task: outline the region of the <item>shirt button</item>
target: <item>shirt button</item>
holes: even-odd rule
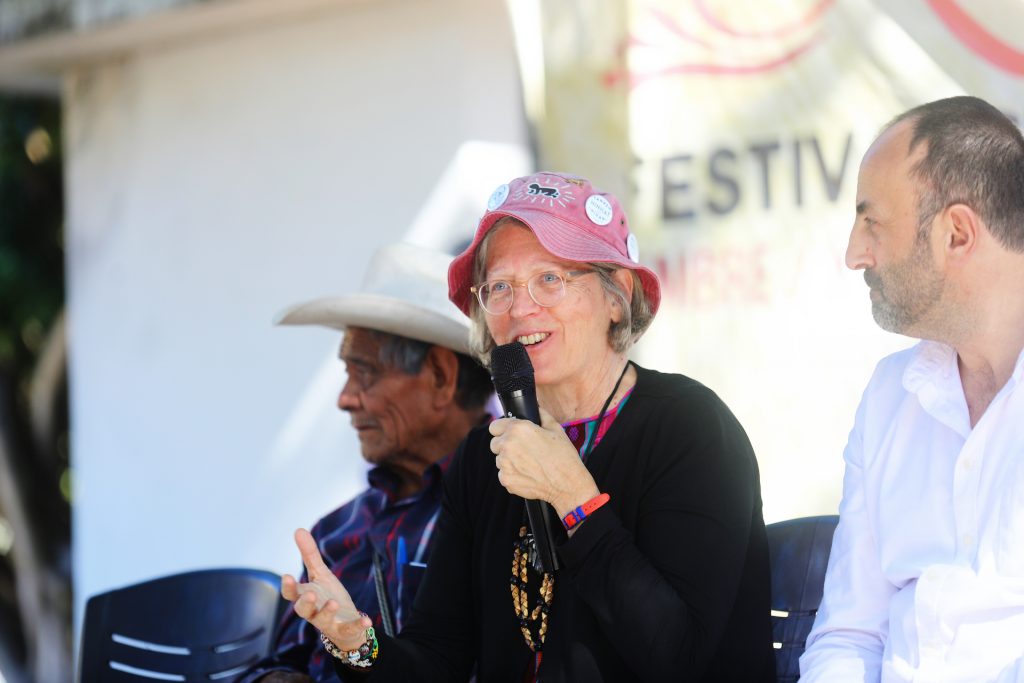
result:
[[[970,548],[974,543],[974,539],[973,535],[969,534],[965,534],[962,539],[963,545]]]
[[[975,462],[971,459],[965,459],[962,463],[963,469],[969,471],[973,468]]]

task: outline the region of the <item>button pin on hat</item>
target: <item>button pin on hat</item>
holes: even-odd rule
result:
[[[639,263],[639,249],[637,237],[634,233],[629,233],[626,244],[627,248],[627,254],[630,260],[635,263]]]
[[[506,200],[510,192],[510,188],[508,184],[499,185],[490,196],[487,203],[487,210],[492,211],[500,207]]]
[[[452,263],[448,273],[449,297],[467,315],[472,309],[471,283],[474,262],[479,246],[496,223],[507,217],[513,218],[532,231],[544,249],[558,258],[579,263],[603,263],[630,269],[638,276],[654,313],[662,299],[657,273],[640,264],[637,237],[631,234],[621,204],[613,194],[597,191],[588,180],[566,174],[545,171],[514,179],[503,185],[490,195],[485,213],[480,219],[472,242]]]
[[[613,215],[613,209],[610,203],[604,196],[597,194],[593,194],[586,200],[585,207],[586,213],[589,219],[594,223],[601,226],[606,226],[611,222]]]

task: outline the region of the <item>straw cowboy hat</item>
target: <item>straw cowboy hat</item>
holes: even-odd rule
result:
[[[378,250],[370,261],[360,291],[352,294],[317,299],[292,306],[276,317],[275,325],[318,325],[340,330],[353,326],[381,331],[442,346],[463,354],[469,354],[469,321],[448,298],[448,269],[452,256],[406,243],[398,243]]]

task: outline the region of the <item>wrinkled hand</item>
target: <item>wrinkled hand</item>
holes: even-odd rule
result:
[[[294,612],[328,637],[335,645],[343,650],[354,650],[365,642],[365,629],[373,624],[368,617],[360,615],[344,586],[323,561],[316,543],[309,532],[299,528],[295,533],[295,541],[301,554],[308,578],[308,583],[298,583],[295,578],[287,574],[282,577],[281,593],[284,598],[293,602]]]
[[[576,449],[553,417],[541,407],[540,412],[542,424],[538,426],[527,420],[504,418],[491,422],[489,428],[492,437],[490,447],[495,456],[499,482],[511,493],[526,499],[537,499],[549,502],[561,517],[599,493],[599,489],[590,473],[582,462]]]

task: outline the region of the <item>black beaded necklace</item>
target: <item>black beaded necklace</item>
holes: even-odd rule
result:
[[[549,613],[552,606],[555,577],[554,573],[544,572],[539,569],[538,556],[533,534],[529,532],[524,508],[523,521],[514,544],[510,586],[513,605],[522,635],[531,652],[541,652],[546,637]],[[602,420],[612,401],[631,362],[627,361],[612,390],[598,414],[598,421]],[[590,440],[585,453],[581,453],[581,458],[585,463],[597,440],[596,436]],[[535,596],[529,596],[530,578],[531,573],[534,577],[533,587],[540,585]]]

